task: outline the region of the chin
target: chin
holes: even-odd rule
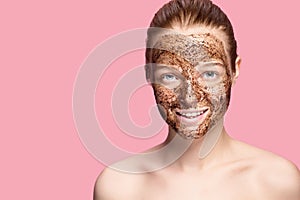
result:
[[[180,128],[180,127],[175,129],[175,132],[183,138],[186,139],[190,140],[195,139],[199,139],[203,137],[208,131],[208,126],[205,126],[205,124],[201,124],[200,126],[196,127],[190,127]]]

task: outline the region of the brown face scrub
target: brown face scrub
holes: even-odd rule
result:
[[[228,60],[224,48],[223,43],[210,33],[205,34],[193,35],[172,34],[162,36],[160,40],[155,44],[152,50],[152,55],[153,63],[157,63],[152,69],[152,83],[157,103],[160,105],[160,111],[163,117],[169,125],[173,129],[184,138],[191,139],[199,138],[207,133],[218,121],[222,119],[227,109],[230,100],[231,78],[231,74]]]

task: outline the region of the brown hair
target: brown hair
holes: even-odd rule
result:
[[[234,34],[232,25],[225,13],[217,6],[209,0],[173,0],[163,6],[155,15],[151,22],[150,27],[164,28],[168,28],[172,29],[173,24],[178,24],[182,27],[187,27],[193,25],[203,25],[214,28],[218,28],[226,34],[227,38],[228,51],[230,58],[230,62],[233,74],[235,71],[235,62],[237,55],[237,46]],[[151,63],[151,48],[146,48],[146,63]],[[149,47],[151,39],[151,37],[154,37],[149,28],[148,32],[147,47]]]

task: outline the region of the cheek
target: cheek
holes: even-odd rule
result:
[[[208,87],[208,91],[209,96],[213,109],[215,113],[222,113],[226,112],[229,103],[230,97],[230,86],[225,80],[224,82],[219,84],[215,86]]]
[[[203,102],[205,100],[209,99],[209,94],[206,92],[205,91],[207,87],[204,87],[206,86],[200,83],[196,84],[193,84],[192,86],[193,90],[198,102]]]
[[[177,106],[178,104],[177,97],[176,93],[172,90],[166,88],[158,85],[154,85],[153,87],[157,103],[164,107],[165,109],[169,109]]]

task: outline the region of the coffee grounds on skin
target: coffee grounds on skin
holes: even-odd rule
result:
[[[153,62],[174,67],[182,74],[186,81],[176,88],[172,89],[167,88],[154,82],[153,85],[155,96],[158,104],[159,104],[163,107],[162,114],[166,118],[166,122],[181,135],[187,139],[198,138],[204,135],[216,122],[222,118],[226,111],[228,106],[230,96],[231,78],[226,55],[224,49],[222,42],[212,35],[208,33],[209,34],[189,35],[166,35],[161,38],[154,47],[153,52]],[[199,74],[195,67],[201,62],[207,62],[213,60],[218,60],[223,63],[226,71],[222,82],[217,85],[212,86],[208,86],[199,81]],[[205,106],[211,108],[205,120],[197,129],[189,130],[181,124],[177,118],[175,110],[177,109],[200,108]],[[195,96],[196,101],[191,102],[187,100],[187,93],[191,93],[187,88],[192,88],[192,94],[190,94]]]

